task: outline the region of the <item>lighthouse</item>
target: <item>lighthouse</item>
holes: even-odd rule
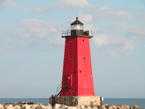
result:
[[[71,23],[71,30],[65,31],[62,32],[62,38],[65,38],[65,44],[64,57],[63,66],[62,79],[61,86],[60,90],[55,97],[51,97],[50,102],[50,103],[54,104],[57,103],[69,105],[83,105],[87,106],[94,105],[100,105],[100,97],[95,95],[94,88],[93,77],[92,70],[91,57],[89,39],[91,39],[93,36],[92,31],[89,30],[85,31],[84,30],[84,24],[80,21],[79,20],[77,16],[75,21]]]
[[[76,17],[76,20],[72,23],[71,24],[71,31],[63,32],[62,37],[63,38],[65,38],[65,44],[64,61],[63,66],[62,85],[62,91],[60,95],[61,96],[95,96],[93,80],[92,70],[91,59],[90,48],[89,39],[93,37],[91,31],[83,31],[84,26],[83,23],[78,20],[78,17]],[[70,35],[68,34],[71,33]]]

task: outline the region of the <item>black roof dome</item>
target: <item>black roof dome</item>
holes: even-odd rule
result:
[[[70,24],[73,25],[77,25],[78,24],[83,25],[83,23],[78,20],[78,17],[76,17],[76,20],[72,23]]]

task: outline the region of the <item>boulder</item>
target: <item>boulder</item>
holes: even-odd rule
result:
[[[43,105],[40,105],[35,108],[37,109],[52,109],[52,107]]]
[[[25,104],[25,102],[23,101],[21,101],[17,104]]]
[[[44,105],[47,106],[52,107],[50,103],[46,104]]]
[[[133,105],[132,104],[131,109],[140,109],[142,108],[137,106],[137,105]]]
[[[67,109],[67,105],[62,105],[61,104],[60,109]]]
[[[33,103],[35,102],[29,102],[26,104],[31,105],[35,104]]]
[[[103,104],[104,106],[108,106],[108,104]]]
[[[112,105],[113,109],[119,109],[121,107],[117,105]]]
[[[81,109],[81,106],[77,105],[76,107],[77,109]]]
[[[91,108],[93,109],[97,109],[99,108],[95,106],[93,107]]]
[[[111,106],[108,106],[108,109],[115,109]]]
[[[112,106],[108,106],[108,109],[120,109],[120,106],[114,105],[110,105]]]
[[[47,103],[49,104],[45,104],[46,108],[47,109],[52,109],[52,108],[51,104]]]
[[[59,104],[55,104],[53,107],[53,109],[61,109],[59,108],[63,105]]]
[[[42,105],[42,103],[36,103],[36,105]]]
[[[11,104],[14,106],[16,106],[18,104],[15,102]]]
[[[49,106],[45,106],[46,109],[51,109],[53,108]]]
[[[75,106],[68,106],[67,109],[77,109],[77,107]]]
[[[13,105],[9,104],[11,105],[5,105],[5,109],[13,109]]]
[[[106,106],[104,107],[108,108],[108,104],[104,104],[101,106]]]
[[[100,109],[108,109],[103,105],[98,108]]]
[[[7,102],[6,101],[5,105],[9,105],[11,103]]]
[[[34,104],[30,106],[30,109],[37,109],[37,106],[39,105]]]
[[[122,109],[130,109],[130,106],[126,105],[123,105],[119,108]]]
[[[17,105],[13,106],[13,109],[20,109],[22,107],[20,105]]]
[[[86,106],[82,105],[81,104],[80,109],[85,109],[85,107]]]
[[[91,106],[85,106],[85,109],[91,109]]]
[[[0,105],[0,109],[4,109],[4,107],[1,103]]]
[[[25,104],[23,105],[22,105],[21,109],[30,109],[31,105]]]
[[[44,105],[39,105],[38,104],[37,109],[46,109],[46,106]]]

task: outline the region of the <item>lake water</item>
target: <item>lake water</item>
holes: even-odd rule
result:
[[[104,98],[103,104],[114,105],[127,105],[132,106],[133,105],[137,105],[142,108],[145,109],[145,98]],[[49,103],[49,99],[47,98],[0,98],[0,104],[5,104],[7,102],[14,102],[18,103],[20,101],[29,102],[40,103],[45,104]]]

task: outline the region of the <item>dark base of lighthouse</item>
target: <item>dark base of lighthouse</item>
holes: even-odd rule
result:
[[[82,106],[80,105],[89,106],[99,106],[100,104],[100,96],[54,96],[53,98],[53,96],[49,98],[49,103],[53,106],[55,104],[63,104],[69,106]]]

